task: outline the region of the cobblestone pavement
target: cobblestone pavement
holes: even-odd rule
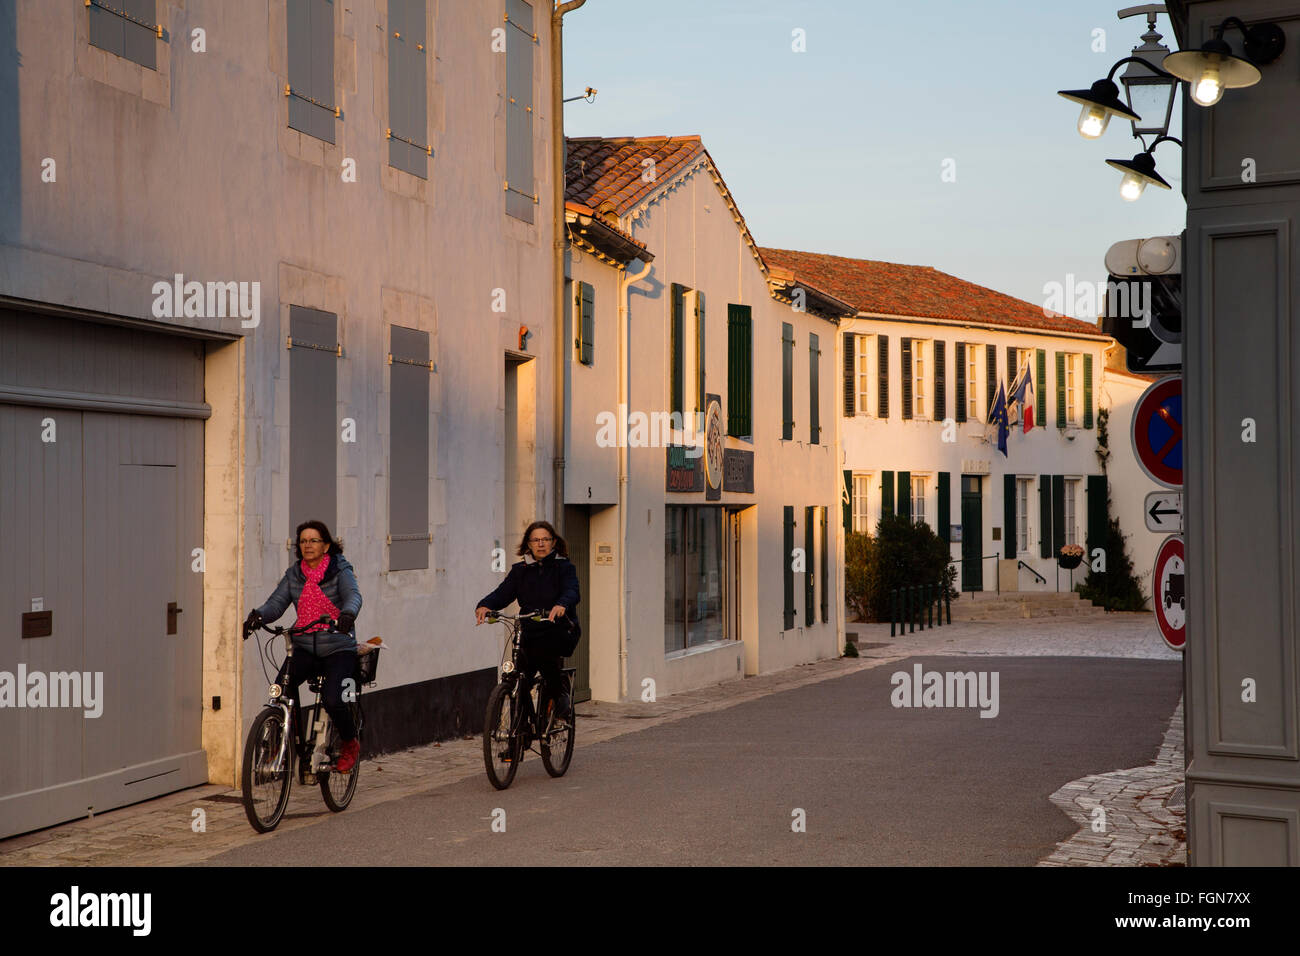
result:
[[[862,657],[816,662],[761,676],[715,685],[649,702],[589,702],[578,706],[578,748],[700,713],[723,709],[770,694],[923,655],[1092,656],[1152,658],[1178,657],[1161,642],[1149,613],[1099,617],[963,623],[889,637],[889,625],[848,625],[863,647]],[[93,817],[0,841],[0,866],[47,865],[99,865],[157,866],[192,864],[259,839],[245,818],[239,791],[216,785],[205,785]],[[476,737],[433,744],[363,760],[358,791],[350,807],[366,808],[483,773],[481,738]],[[295,785],[280,830],[308,827],[330,817],[317,788]],[[1141,799],[1140,780],[1131,780],[1125,798]],[[1077,819],[1077,809],[1067,800],[1061,807]],[[1131,844],[1116,843],[1114,853]],[[1181,710],[1176,722],[1181,733]]]
[[[1182,800],[1184,780],[1183,704],[1181,698],[1154,763],[1146,766],[1084,777],[1063,786],[1049,798],[1082,827],[1073,837],[1061,843],[1039,866],[1186,866],[1185,806]],[[1099,806],[1105,814],[1095,814]]]

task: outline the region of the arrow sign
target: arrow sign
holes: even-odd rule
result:
[[[1170,534],[1183,532],[1183,506],[1181,493],[1171,492],[1153,492],[1146,496],[1144,504],[1144,514],[1147,529],[1154,532]]]
[[[1180,489],[1183,484],[1183,421],[1182,376],[1166,376],[1148,387],[1137,403],[1132,420],[1131,440],[1135,456],[1144,472],[1154,481],[1169,488]]]

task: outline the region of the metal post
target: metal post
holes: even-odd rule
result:
[[[951,625],[952,622],[951,617],[951,598],[945,589],[944,599],[947,610],[947,624]]]
[[[904,589],[907,596],[907,604],[906,608],[908,621],[908,629],[909,633],[915,632],[915,613],[914,604],[915,600],[914,587],[908,587]]]
[[[933,585],[926,585],[926,599],[927,627],[934,627],[934,604],[935,594]]]
[[[890,633],[891,638],[895,636],[895,626],[897,618],[897,589],[891,589],[889,599]]]

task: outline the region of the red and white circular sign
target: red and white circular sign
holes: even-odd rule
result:
[[[1183,423],[1182,378],[1177,374],[1159,380],[1146,389],[1138,401],[1132,419],[1131,440],[1135,456],[1142,470],[1154,481],[1167,487],[1177,489],[1183,487]]]
[[[1170,536],[1162,542],[1157,552],[1152,575],[1153,603],[1158,626],[1162,637],[1169,647],[1181,651],[1185,650],[1186,633],[1185,629],[1187,598],[1185,591],[1186,570],[1183,539],[1179,536]]]

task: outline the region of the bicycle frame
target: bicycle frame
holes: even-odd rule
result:
[[[511,616],[493,612],[489,619],[494,622],[505,623],[511,635],[503,651],[499,683],[504,684],[510,688],[510,697],[516,701],[510,732],[511,737],[519,736],[526,728],[530,731],[527,748],[536,752],[532,744],[542,738],[545,729],[538,724],[540,715],[533,701],[533,689],[537,690],[537,703],[541,705],[543,688],[548,693],[554,693],[538,670],[530,664],[531,674],[525,675],[519,665],[521,622],[526,619],[543,620],[540,614]],[[526,679],[530,692],[520,695],[520,687]],[[567,674],[571,681],[575,669],[562,667],[562,673]]]

